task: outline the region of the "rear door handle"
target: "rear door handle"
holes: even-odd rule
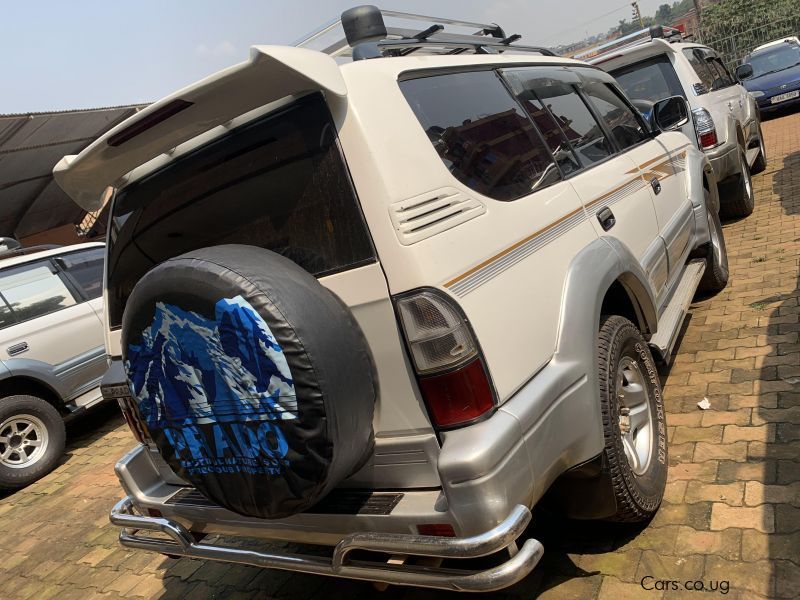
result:
[[[661,191],[662,187],[658,179],[659,178],[653,178],[650,182],[650,184],[655,194],[658,195]]]
[[[604,231],[608,231],[615,225],[616,221],[615,216],[608,206],[599,210],[596,215],[599,222]]]
[[[27,351],[29,348],[27,342],[23,342],[11,346],[7,348],[7,352],[9,356],[17,355]]]

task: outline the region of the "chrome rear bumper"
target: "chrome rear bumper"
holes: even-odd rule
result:
[[[519,581],[532,571],[543,555],[543,545],[535,539],[528,539],[515,554],[516,541],[530,521],[531,513],[525,506],[517,505],[505,520],[490,530],[475,536],[458,538],[389,533],[365,532],[348,535],[336,545],[331,558],[309,555],[248,550],[197,541],[184,526],[167,518],[135,515],[132,499],[125,497],[114,506],[110,514],[111,523],[122,528],[119,539],[122,545],[131,548],[187,557],[361,580],[458,591],[481,592],[502,589]],[[397,555],[448,558],[475,558],[489,555],[507,548],[512,557],[500,565],[479,571],[349,559],[349,554],[356,549]],[[141,530],[164,533],[167,538],[140,535]]]

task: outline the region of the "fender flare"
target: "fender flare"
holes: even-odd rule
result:
[[[21,358],[15,358],[3,362],[5,369],[0,372],[0,382],[16,378],[31,380],[49,390],[59,403],[63,404],[66,395],[63,384],[55,374],[51,365],[36,360]]]
[[[587,390],[594,390],[580,399],[587,404],[578,409],[584,417],[582,439],[583,446],[594,453],[594,457],[567,470],[550,485],[541,502],[556,507],[577,518],[607,518],[617,510],[610,473],[605,462],[604,441],[600,403],[595,390],[599,390],[596,339],[604,296],[613,283],[619,282],[627,292],[642,322],[638,325],[647,329],[649,333],[655,333],[657,326],[657,312],[651,287],[641,266],[627,247],[615,238],[598,238],[575,256],[570,265],[564,287],[556,350],[554,361],[581,365],[588,378]]]
[[[564,287],[555,354],[561,360],[586,360],[587,350],[595,360],[594,344],[585,344],[586,332],[595,333],[599,325],[600,313],[606,292],[614,282],[619,282],[627,292],[642,321],[638,324],[646,333],[655,333],[658,319],[655,298],[644,270],[628,248],[617,239],[605,237],[593,241],[574,257],[569,267]]]

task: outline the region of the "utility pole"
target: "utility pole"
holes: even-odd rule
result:
[[[696,12],[698,22],[700,21],[701,15],[701,0],[693,0],[693,2]]]
[[[637,1],[631,2],[633,9],[633,15],[632,13],[633,20],[638,20],[641,28],[644,29],[643,21]]]

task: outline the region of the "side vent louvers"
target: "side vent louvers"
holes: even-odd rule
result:
[[[390,215],[399,240],[404,245],[410,245],[454,227],[486,212],[486,206],[477,199],[472,198],[453,188],[444,188],[390,204]]]

